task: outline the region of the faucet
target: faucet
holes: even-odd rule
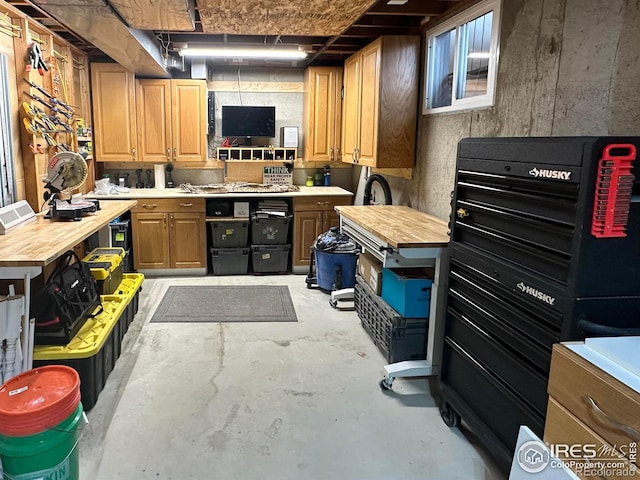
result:
[[[368,178],[365,184],[364,192],[363,205],[370,205],[371,201],[371,195],[372,185],[375,181],[379,183],[384,193],[385,199],[385,205],[392,205],[392,196],[389,184],[388,183],[385,178],[378,174],[371,174]]]

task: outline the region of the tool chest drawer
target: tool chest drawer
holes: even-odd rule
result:
[[[548,390],[549,395],[603,439],[612,445],[627,445],[631,442],[640,442],[640,394],[561,344],[553,346],[553,353]]]

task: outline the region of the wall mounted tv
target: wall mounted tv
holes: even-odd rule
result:
[[[222,106],[222,129],[221,133],[223,137],[275,137],[275,106]]]

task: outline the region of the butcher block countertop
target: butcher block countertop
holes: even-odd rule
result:
[[[377,205],[373,206],[338,206],[334,209],[342,216],[384,241],[391,247],[396,248],[445,247],[449,244],[448,226],[446,222],[435,217],[406,206],[384,205]]]
[[[62,254],[105,226],[111,221],[132,208],[138,203],[134,200],[120,200],[118,201],[100,202],[101,209],[96,212],[84,216],[78,221],[59,219],[53,220],[44,218],[44,214],[38,214],[35,220],[13,229],[4,235],[0,235],[0,267],[12,267],[45,266],[54,261]]]
[[[122,199],[129,198],[133,199],[156,198],[183,198],[187,197],[224,198],[242,198],[253,197],[276,198],[290,198],[314,196],[352,196],[352,193],[340,187],[334,186],[322,186],[312,187],[300,186],[299,191],[293,192],[248,192],[226,193],[191,193],[185,192],[178,188],[174,188],[156,189],[157,188],[143,189],[131,188],[129,192],[115,195],[102,195],[91,193],[85,195],[85,198],[108,199]]]

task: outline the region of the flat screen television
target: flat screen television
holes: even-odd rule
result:
[[[221,133],[223,137],[275,137],[275,106],[222,106],[222,131]]]

